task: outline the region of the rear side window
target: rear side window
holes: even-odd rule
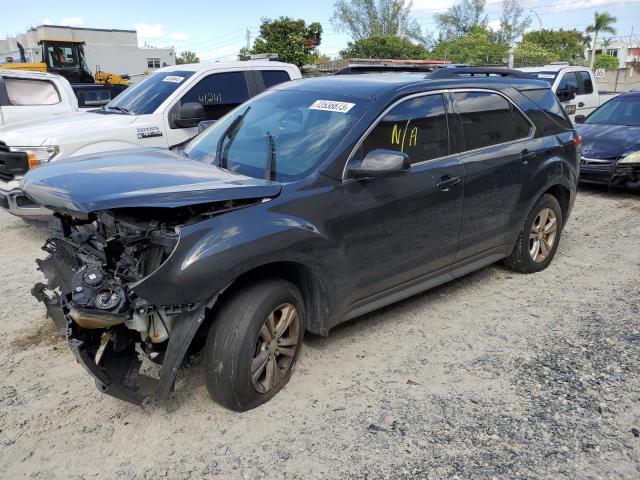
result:
[[[51,82],[44,80],[21,79],[17,78],[5,77],[4,81],[8,96],[10,105],[19,106],[49,105],[58,104],[61,100],[59,94],[55,86]]]
[[[236,107],[244,102],[249,98],[249,94],[246,80],[244,72],[228,72],[209,75],[201,80],[181,98],[181,104],[192,102],[197,102],[203,104],[207,120],[217,120]]]
[[[290,80],[289,74],[285,71],[279,70],[266,70],[259,73],[261,73],[265,88],[267,89],[273,86]]]
[[[515,137],[516,140],[526,138],[530,135],[532,126],[529,122],[517,108],[511,106],[513,122]]]
[[[499,95],[485,92],[455,92],[456,107],[461,119],[465,143],[465,150],[471,150],[508,142],[514,140],[514,130],[510,104],[506,99]]]
[[[557,90],[565,90],[570,84],[574,87],[576,92],[578,92],[578,81],[575,72],[568,72],[570,73],[565,73],[562,77]]]
[[[526,90],[519,92],[530,100],[546,114],[545,116],[534,114],[537,112],[533,111],[529,114],[536,119],[534,119],[543,135],[557,133],[560,126],[563,129],[572,129],[573,127],[557,97],[550,89],[539,89],[537,90]]]
[[[580,81],[580,90],[579,90],[581,94],[589,94],[593,93],[593,85],[592,81],[591,76],[588,71],[578,71],[578,77]]]
[[[443,97],[440,93],[407,100],[393,108],[374,128],[363,142],[362,156],[375,149],[385,149],[399,151],[409,154],[412,165],[421,162],[449,155],[449,138],[446,114]]]

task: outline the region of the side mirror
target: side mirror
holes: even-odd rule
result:
[[[556,93],[560,101],[569,101],[574,99],[576,95],[576,89],[574,85],[569,84],[565,88],[561,89],[559,89]]]
[[[354,178],[375,177],[385,177],[402,175],[410,170],[410,160],[408,154],[397,151],[381,149],[377,149],[369,152],[362,161],[355,162],[349,169],[349,175]]]
[[[576,115],[574,118],[574,122],[577,124],[582,124],[584,121],[586,117],[585,115]]]
[[[206,116],[204,108],[199,102],[189,102],[182,105],[178,111],[177,117],[174,119],[174,123],[179,127],[184,128],[193,127],[197,127],[199,123],[206,120]]]
[[[207,120],[199,122],[198,127],[198,134],[201,133],[216,123],[216,120]]]

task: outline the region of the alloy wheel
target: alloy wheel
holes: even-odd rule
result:
[[[251,376],[254,388],[261,393],[266,393],[277,385],[286,376],[292,365],[298,346],[300,323],[299,315],[295,307],[288,302],[275,308],[267,317],[258,336],[253,354],[251,365]]]
[[[543,262],[548,256],[552,250],[556,240],[557,234],[557,217],[554,211],[550,208],[543,208],[537,215],[532,225],[529,237],[529,250],[532,260],[539,263]]]

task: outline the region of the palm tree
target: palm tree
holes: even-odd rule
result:
[[[608,38],[603,38],[602,42],[601,42],[603,53],[608,53],[608,49],[612,43],[613,41],[614,40],[610,37],[606,37]]]
[[[616,34],[616,29],[612,26],[618,20],[614,17],[606,12],[600,14],[596,11],[594,14],[594,23],[586,28],[586,32],[594,34],[594,38],[590,62],[590,68],[593,70],[595,58],[595,54],[597,47],[598,34],[601,32],[605,33]]]

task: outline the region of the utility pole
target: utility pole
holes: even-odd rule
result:
[[[536,17],[539,23],[539,29],[541,32],[542,28],[542,22],[540,17],[534,9],[530,9],[530,10]]]
[[[247,28],[245,37],[246,39],[246,49],[249,50],[250,50],[251,46],[251,33],[249,28]]]

